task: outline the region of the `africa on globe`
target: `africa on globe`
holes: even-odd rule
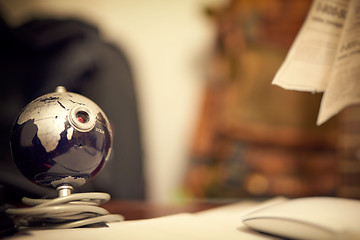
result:
[[[64,87],[57,87],[56,91],[42,96],[34,100],[23,109],[16,120],[12,129],[11,136],[11,148],[14,160],[17,166],[24,176],[33,182],[41,186],[55,188],[62,185],[69,185],[73,187],[79,187],[94,177],[108,161],[112,148],[112,130],[108,119],[99,106],[89,99],[81,95],[71,92],[67,92]]]

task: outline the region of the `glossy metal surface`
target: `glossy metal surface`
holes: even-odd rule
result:
[[[68,184],[74,187],[79,187],[95,176],[101,169],[109,158],[112,142],[112,133],[109,122],[105,115],[99,107],[89,99],[77,94],[66,92],[57,92],[42,96],[27,105],[19,116],[13,127],[11,137],[11,148],[15,162],[21,172],[30,180],[39,185],[46,187],[56,187],[60,185]]]

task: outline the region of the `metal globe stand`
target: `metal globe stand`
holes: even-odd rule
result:
[[[99,205],[110,200],[110,195],[106,193],[92,192],[94,193],[77,193],[71,194],[72,187],[67,185],[57,187],[59,196],[54,199],[39,199],[23,198],[22,202],[33,207],[24,208],[8,209],[5,212],[12,217],[16,226],[20,229],[31,227],[33,229],[60,229],[90,226],[96,224],[107,224],[105,223],[124,221],[124,216],[116,214],[111,214],[106,210],[98,206]]]

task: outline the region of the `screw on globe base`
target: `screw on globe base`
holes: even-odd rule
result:
[[[72,186],[68,185],[60,185],[62,186],[58,186],[56,190],[57,190],[59,198],[60,197],[64,197],[69,196],[72,192],[74,190]]]
[[[12,129],[10,142],[14,160],[17,166],[24,176],[33,182],[43,187],[56,188],[58,192],[58,197],[50,200],[22,198],[24,203],[34,207],[18,209],[9,209],[5,211],[16,220],[17,227],[41,226],[47,228],[67,228],[91,225],[97,223],[104,223],[124,220],[121,215],[113,215],[97,205],[110,200],[110,195],[106,193],[78,193],[72,194],[73,190],[91,180],[102,168],[108,161],[112,147],[112,132],[110,124],[104,112],[91,100],[81,95],[66,91],[65,87],[59,85],[54,93],[50,93],[37,98],[26,106],[19,115]]]

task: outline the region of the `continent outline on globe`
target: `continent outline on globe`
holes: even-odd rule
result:
[[[104,113],[99,106],[89,99],[81,95],[61,89],[63,90],[41,96],[29,103],[20,113],[13,127],[11,137],[11,147],[15,162],[22,173],[29,179],[39,185],[46,187],[56,187],[62,184],[68,184],[77,187],[92,179],[108,161],[112,148],[112,130],[109,121]]]

